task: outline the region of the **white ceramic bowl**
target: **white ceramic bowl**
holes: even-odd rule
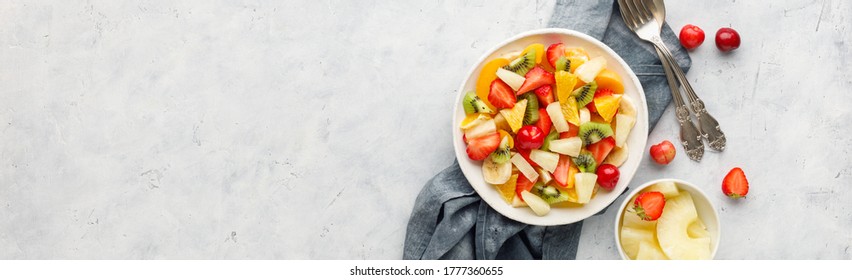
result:
[[[690,183],[676,179],[661,179],[648,182],[632,190],[621,204],[614,224],[616,242],[618,251],[622,259],[626,260],[630,259],[623,250],[620,237],[623,214],[625,208],[632,204],[635,196],[647,188],[659,182],[670,181],[675,182],[678,188],[689,193],[692,197],[699,217],[706,227],[711,237],[711,259],[715,258],[716,253],[718,249],[721,227],[716,208],[701,189]]]
[[[585,34],[571,30],[556,28],[548,28],[525,32],[508,39],[487,52],[468,73],[460,86],[453,113],[452,129],[455,153],[461,168],[467,179],[480,196],[495,210],[505,216],[514,220],[533,225],[562,225],[580,221],[597,213],[612,203],[625,189],[634,175],[643,156],[648,133],[648,109],[643,89],[637,77],[625,62],[611,49],[601,42]],[[637,119],[635,125],[628,138],[629,156],[627,160],[620,168],[620,180],[614,190],[609,192],[601,190],[590,202],[582,207],[572,208],[553,208],[551,212],[544,216],[537,216],[527,207],[514,208],[503,200],[494,187],[484,181],[481,168],[481,161],[473,161],[466,155],[466,148],[459,125],[465,116],[461,103],[465,93],[474,90],[482,67],[487,62],[508,53],[522,50],[527,46],[534,43],[540,43],[546,46],[562,41],[567,47],[580,47],[586,50],[591,57],[602,56],[607,60],[607,68],[619,74],[623,81],[626,95],[631,97],[637,108]]]

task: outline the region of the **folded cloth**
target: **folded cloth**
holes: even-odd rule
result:
[[[502,216],[480,199],[459,168],[458,161],[449,166],[426,183],[417,198],[407,228],[403,255],[403,259],[575,259],[583,222],[566,225],[545,227],[528,225]],[[671,94],[656,52],[650,44],[642,41],[624,25],[617,7],[613,0],[581,1],[559,0],[556,4],[549,26],[576,30],[602,40],[625,60],[638,77],[644,89],[649,111],[650,127],[654,127],[671,99]],[[691,62],[688,55],[680,45],[676,36],[668,26],[664,26],[663,40],[672,51],[679,65],[687,72]]]

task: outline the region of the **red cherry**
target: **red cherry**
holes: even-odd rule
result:
[[[728,52],[736,49],[740,46],[741,40],[738,32],[731,28],[721,28],[717,31],[715,39],[716,45],[718,49],[724,52]]]
[[[654,161],[659,164],[665,165],[671,162],[675,156],[676,152],[674,145],[667,140],[658,144],[651,146],[650,151],[651,156]]]
[[[620,177],[620,172],[617,167],[611,164],[604,164],[599,166],[596,173],[598,174],[597,183],[604,189],[610,191],[614,189],[617,184]]]
[[[695,25],[687,24],[681,30],[679,36],[680,42],[682,46],[689,50],[695,49],[702,44],[705,39],[705,34],[703,30]]]
[[[536,149],[540,148],[543,143],[545,136],[541,129],[535,126],[527,125],[520,128],[517,134],[515,143],[518,148],[523,149]]]

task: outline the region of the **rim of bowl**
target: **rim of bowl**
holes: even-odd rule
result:
[[[619,237],[620,225],[622,221],[622,214],[625,208],[630,202],[630,198],[634,197],[639,192],[659,182],[672,181],[679,185],[685,186],[699,193],[707,202],[710,206],[715,222],[717,239],[714,243],[711,253],[711,259],[714,259],[718,249],[721,238],[721,223],[716,205],[709,199],[709,197],[702,189],[691,183],[680,179],[668,178],[654,180],[644,183],[627,194],[617,210],[614,228],[614,236],[617,249],[622,260],[633,260],[626,256]]]

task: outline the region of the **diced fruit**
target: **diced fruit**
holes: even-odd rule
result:
[[[618,114],[615,116],[616,120],[616,126],[614,134],[615,142],[616,147],[622,147],[625,145],[630,132],[635,124],[635,118],[624,114]]]
[[[615,140],[611,137],[607,137],[596,143],[591,144],[587,146],[587,150],[589,150],[593,155],[595,159],[596,163],[601,164],[615,146]]]
[[[554,68],[557,71],[570,71],[571,68],[570,64],[570,60],[566,57],[563,56],[556,60]]]
[[[464,129],[464,134],[467,139],[477,138],[484,135],[491,134],[496,132],[496,125],[494,121],[489,118],[478,123],[474,126]]]
[[[577,157],[580,153],[583,146],[582,140],[578,137],[573,137],[565,139],[559,139],[551,141],[550,146],[550,151],[569,156],[573,157]]]
[[[565,50],[566,50],[565,46],[561,43],[555,43],[557,44],[553,44],[548,47],[546,53],[546,57],[551,66],[552,65],[555,69],[557,65],[556,63],[559,58],[565,56]]]
[[[622,228],[631,228],[645,230],[653,232],[657,231],[656,230],[656,225],[657,221],[646,221],[642,219],[637,215],[633,213],[630,207],[627,207],[622,214]]]
[[[497,185],[506,183],[510,178],[512,174],[512,164],[509,162],[497,163],[494,159],[494,154],[492,154],[486,158],[483,163],[482,166],[483,177],[486,182],[490,184]]]
[[[589,109],[587,108],[581,108],[580,110],[579,108],[580,124],[581,125],[585,124],[591,121],[591,114]]]
[[[573,180],[573,174],[570,174],[570,169],[572,168],[571,163],[571,158],[568,156],[560,155],[558,164],[556,169],[553,173],[553,178],[556,183],[560,186],[564,187],[568,187],[569,181]],[[573,187],[573,184],[570,186]]]
[[[494,133],[476,138],[472,138],[468,137],[468,145],[466,151],[470,159],[475,160],[483,160],[489,156],[492,152],[496,150],[499,145],[501,140],[498,133],[494,132]]]
[[[569,130],[564,132],[560,132],[560,137],[558,138],[562,139],[574,137],[577,137],[579,133],[579,127],[575,125],[571,124],[568,124],[569,128]]]
[[[537,121],[535,122],[534,126],[538,127],[543,133],[547,134],[551,131],[552,123],[550,118],[545,108],[539,108],[538,111],[539,117]]]
[[[490,114],[486,114],[482,113],[484,114],[475,114],[467,115],[462,121],[460,124],[460,128],[464,130],[469,129],[473,127],[483,123],[489,120],[491,120]]]
[[[539,178],[538,183],[546,184],[548,183],[552,180],[552,176],[550,172],[547,171],[542,168],[536,168],[537,173],[539,174]]]
[[[576,157],[572,158],[573,163],[577,166],[580,171],[584,173],[596,173],[597,164],[593,156],[590,152],[584,150]]]
[[[615,72],[609,69],[604,69],[595,77],[595,81],[599,88],[610,89],[615,93],[619,94],[624,92],[624,86],[620,76]]]
[[[622,227],[620,237],[622,248],[627,256],[632,259],[636,259],[638,254],[640,245],[642,242],[649,243],[656,243],[655,240],[656,240],[654,231],[634,228],[628,227]]]
[[[662,165],[666,165],[672,161],[676,154],[675,148],[673,144],[667,140],[666,140],[658,144],[651,146],[650,151],[651,158],[657,163]]]
[[[593,100],[594,106],[599,114],[607,123],[611,122],[614,116],[616,115],[622,96],[621,94],[614,94],[605,96],[597,97]]]
[[[504,82],[514,91],[516,91],[524,84],[525,80],[524,76],[522,76],[514,72],[507,70],[503,68],[497,69],[496,75]]]
[[[749,184],[745,175],[742,169],[738,167],[735,167],[726,175],[723,181],[722,186],[722,190],[725,195],[732,198],[736,199],[741,198],[745,198],[749,190]]]
[[[517,152],[533,167],[537,168],[539,167],[538,164],[537,164],[530,159],[530,149],[528,149],[516,148]]]
[[[716,34],[715,41],[717,48],[723,52],[728,52],[732,51],[736,49],[740,46],[741,40],[738,32],[731,28],[724,27],[718,30]]]
[[[510,146],[510,142],[513,141],[511,135],[504,135],[502,130],[498,132],[501,136],[501,140],[500,144],[497,149],[492,153],[491,157],[494,163],[501,164],[506,163],[510,160],[511,156]]]
[[[482,100],[491,108],[495,108],[488,100],[490,89],[492,83],[497,77],[496,73],[498,69],[504,66],[509,64],[509,60],[504,58],[497,58],[490,61],[483,66],[478,78],[476,86],[476,93],[478,97]]]
[[[566,71],[556,71],[554,77],[556,85],[556,92],[557,98],[561,104],[566,102],[572,95],[575,86],[578,80],[576,75],[570,73]]]
[[[554,204],[564,202],[570,200],[569,195],[556,187],[547,185],[541,182],[537,182],[534,186],[531,192],[544,200],[549,204]]]
[[[628,156],[628,146],[624,145],[623,147],[616,146],[605,159],[603,163],[606,164],[611,164],[620,167],[626,160]]]
[[[545,106],[545,107],[554,102],[555,102],[555,96],[552,89],[554,87],[550,86],[543,86],[538,88],[534,91],[534,92],[538,98],[540,105]]]
[[[467,92],[463,99],[462,103],[465,113],[469,115],[476,113],[487,113],[489,114],[494,112],[488,107],[486,103],[477,96],[475,92],[471,91]]]
[[[499,79],[495,79],[491,84],[489,94],[487,99],[494,107],[502,109],[515,107],[516,103],[516,99],[515,95],[513,91],[506,83]]]
[[[508,145],[509,149],[515,148],[514,147],[514,140],[512,135],[504,129],[500,128],[498,124],[498,132],[500,135],[501,139],[502,139],[508,138]],[[499,113],[497,116],[501,116]]]
[[[511,161],[514,165],[514,166],[518,168],[519,172],[524,175],[522,181],[519,177],[518,185],[520,186],[523,180],[528,180],[532,182],[538,179],[538,175],[534,168],[519,154],[512,155]],[[530,188],[532,186],[530,183]]]
[[[644,242],[640,242],[636,259],[639,260],[668,260],[668,258],[661,249],[657,242],[652,243],[642,241]]]
[[[583,141],[585,145],[593,144],[605,138],[612,136],[613,132],[611,128],[608,124],[605,124],[593,122],[588,122],[580,125],[578,135]]]
[[[523,200],[520,196],[520,192],[517,192],[512,201],[512,207],[518,208],[519,207],[526,207],[528,206]]]
[[[537,127],[530,125],[526,125],[521,128],[517,133],[515,141],[517,147],[521,149],[536,149],[540,148],[546,135]]]
[[[662,214],[666,205],[666,201],[664,195],[659,192],[643,192],[634,200],[633,207],[633,212],[642,219],[648,221],[656,221]]]
[[[700,259],[709,259],[711,255],[710,238],[691,238],[688,234],[687,230],[690,224],[694,223],[699,218],[690,194],[686,192],[682,192],[681,194],[666,201],[662,211],[662,215],[657,222],[657,237],[663,251],[669,258],[681,260]]]
[[[568,124],[563,114],[561,106],[559,103],[554,102],[547,106],[546,110],[552,122],[552,125],[555,130],[556,131],[561,133],[569,130]]]
[[[626,95],[624,95],[621,100],[620,102],[619,113],[622,114],[632,117],[635,119],[637,116],[637,110],[634,104],[634,103],[630,97]]]
[[[546,151],[553,151],[551,150],[550,149],[550,145],[551,141],[558,139],[558,137],[559,133],[555,130],[551,130],[545,137],[542,145],[539,149]]]
[[[523,123],[525,125],[531,125],[535,123],[539,120],[539,107],[537,97],[532,93],[529,93],[519,96],[527,101],[527,107],[524,112],[524,116]]]
[[[531,180],[526,176],[522,174],[524,173],[520,173],[516,184],[516,188],[515,191],[516,197],[520,197],[520,200],[523,201],[525,200],[520,196],[523,191],[531,191],[537,179],[538,178]],[[526,206],[526,204],[523,205]]]
[[[609,164],[603,164],[598,167],[596,173],[598,177],[597,183],[605,190],[612,191],[616,186],[619,180],[620,176],[620,172],[616,166]]]
[[[697,26],[690,24],[686,24],[681,30],[679,34],[679,39],[682,46],[688,50],[691,50],[696,48],[702,44],[705,38],[705,34],[703,30]]]
[[[560,103],[560,108],[564,117],[566,121],[569,125],[579,126],[581,124],[581,120],[579,112],[577,108],[576,100],[570,98],[564,103]]]
[[[709,232],[706,228],[701,219],[696,219],[696,221],[690,224],[687,228],[687,233],[690,238],[710,238],[710,236]]]
[[[525,76],[525,80],[522,86],[518,90],[518,94],[526,93],[534,90],[539,87],[547,85],[551,85],[555,83],[554,79],[554,75],[548,72],[540,67],[535,67],[528,71]]]
[[[559,155],[554,153],[544,151],[536,149],[530,150],[530,159],[541,167],[549,172],[554,172],[557,166],[559,159]]]
[[[512,130],[504,116],[501,113],[497,112],[499,113],[495,114],[493,119],[495,123],[498,130],[511,131],[513,131]]]
[[[583,64],[576,68],[573,72],[577,75],[579,79],[586,83],[590,83],[594,81],[594,79],[606,66],[606,59],[602,57],[596,57]]]
[[[577,89],[572,92],[572,95],[577,102],[578,109],[584,107],[588,104],[593,101],[594,95],[598,87],[596,83],[593,81],[588,83]]]
[[[652,192],[656,191],[662,193],[666,199],[669,199],[679,195],[679,191],[674,181],[663,181],[654,184],[646,189],[646,191]]]
[[[545,51],[544,46],[545,45],[536,43],[528,46],[522,51],[522,54],[524,54],[532,52],[535,54],[535,64],[540,64],[542,61],[545,54]]]
[[[526,202],[536,215],[543,216],[549,213],[551,209],[549,204],[543,199],[528,191],[522,191],[521,196],[525,202]]]
[[[597,179],[597,175],[593,173],[576,173],[575,176],[575,188],[577,192],[578,198],[578,203],[583,204],[588,203],[592,196]]]
[[[503,116],[510,127],[513,133],[515,133],[521,128],[523,121],[524,115],[527,105],[527,100],[523,99],[515,103],[513,109],[504,109],[500,111]],[[511,96],[514,98],[514,95]]]
[[[516,193],[516,186],[519,175],[517,174],[512,174],[507,182],[503,184],[498,185],[494,185],[498,192],[507,204],[511,204]]]
[[[502,68],[516,73],[522,76],[526,74],[529,70],[535,66],[536,55],[534,49],[532,49],[514,60],[507,65]]]

